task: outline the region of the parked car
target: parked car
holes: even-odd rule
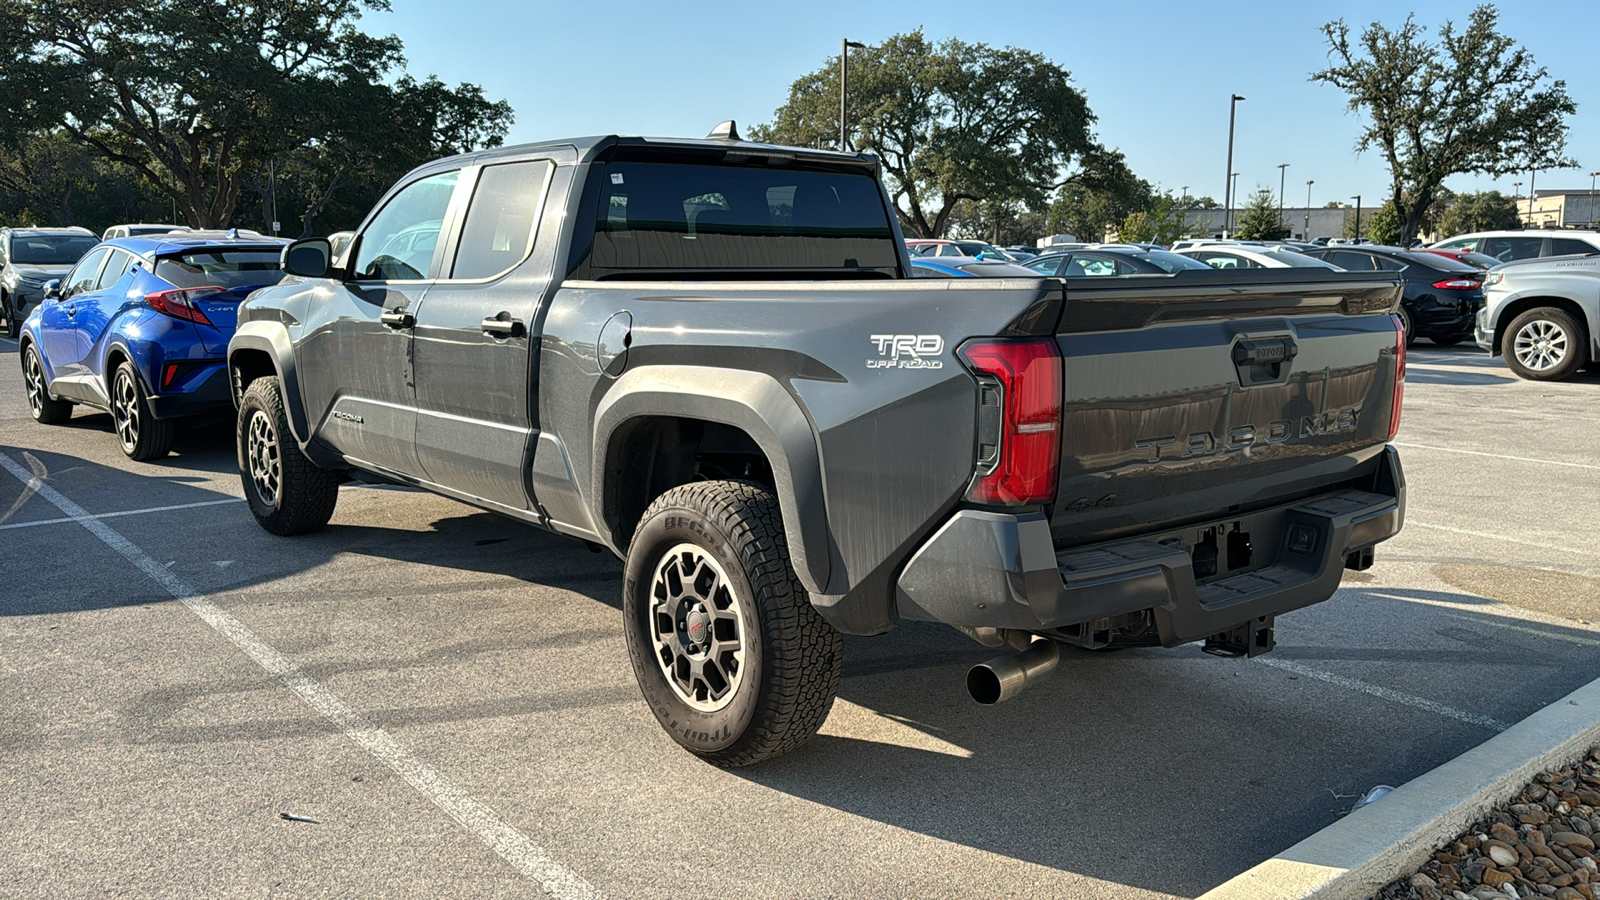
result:
[[[1042,275],[1065,278],[1101,277],[1140,274],[1165,274],[1185,270],[1205,270],[1211,267],[1182,255],[1163,250],[1144,250],[1131,247],[1113,246],[1099,246],[1064,253],[1043,255],[1025,263],[1024,267]]]
[[[1425,337],[1442,346],[1452,346],[1472,336],[1476,316],[1485,301],[1482,286],[1483,272],[1474,266],[1431,253],[1381,245],[1343,246],[1306,251],[1305,255],[1325,261],[1348,271],[1397,273],[1404,279],[1405,287],[1400,312],[1409,344],[1419,337]]]
[[[240,303],[251,290],[280,282],[282,240],[178,233],[153,237],[121,238],[93,246],[63,279],[45,284],[46,301],[25,321],[19,347],[30,412],[37,422],[54,425],[68,418],[75,403],[110,411],[121,449],[134,460],[157,459],[169,452],[178,418],[224,415],[232,408],[224,356]]]
[[[719,139],[685,140],[607,136],[501,148],[433,161],[404,176],[367,216],[341,266],[323,238],[292,243],[282,257],[291,278],[248,297],[229,348],[241,484],[251,516],[273,535],[309,533],[330,521],[344,479],[413,485],[602,547],[624,559],[619,620],[633,671],[650,712],[678,744],[719,766],[747,765],[799,747],[825,720],[839,685],[845,634],[881,635],[899,619],[945,622],[985,645],[1018,650],[971,670],[967,687],[980,702],[1001,702],[1054,666],[1061,643],[1092,648],[1205,642],[1212,655],[1253,656],[1271,651],[1274,616],[1324,600],[1402,525],[1406,491],[1392,440],[1400,415],[1403,350],[1395,317],[1399,279],[1311,269],[1226,273],[1184,270],[1158,279],[957,278],[916,282],[875,157]],[[695,198],[723,197],[710,223]],[[581,690],[581,677],[550,688]]]
[[[937,257],[913,257],[909,260],[913,269],[911,274],[915,277],[934,278],[963,277],[1021,277],[1036,278],[1039,274],[1015,263],[996,260],[941,256]]]
[[[1208,245],[1176,252],[1218,269],[1288,268],[1337,268],[1331,264],[1292,248],[1276,246]]]
[[[1425,247],[1417,249],[1451,258],[1485,271],[1499,265],[1501,261],[1493,257],[1470,250],[1460,249],[1451,249],[1432,247]]]
[[[1025,261],[1040,255],[1040,250],[1034,247],[1020,246],[1009,246],[1002,249],[1018,261]]]
[[[188,232],[192,230],[189,226],[158,224],[125,224],[110,227],[101,235],[101,240],[107,241],[119,238],[145,236],[178,232]]]
[[[984,241],[935,239],[908,239],[904,242],[915,256],[960,256],[977,258],[980,254],[987,258],[1014,261],[1012,257],[1003,251]]]
[[[1494,355],[1503,355],[1508,367],[1521,378],[1544,381],[1566,379],[1583,367],[1600,361],[1600,256],[1600,250],[1582,255],[1527,259],[1508,262],[1489,272],[1485,284],[1486,303],[1476,318],[1475,338],[1479,346]]]
[[[66,274],[75,263],[97,243],[92,233],[81,227],[64,228],[0,228],[0,316],[5,319],[6,337],[19,337],[29,306],[38,304],[42,299],[45,284]]]
[[[1582,254],[1600,250],[1600,232],[1550,229],[1529,229],[1480,232],[1457,236],[1431,245],[1429,249],[1468,250],[1489,256],[1500,262],[1531,258]]]

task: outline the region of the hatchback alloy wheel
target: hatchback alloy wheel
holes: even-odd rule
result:
[[[131,454],[138,443],[141,424],[140,404],[137,389],[126,371],[119,371],[114,381],[112,403],[112,410],[114,425],[124,452]]]
[[[24,363],[24,371],[27,394],[31,412],[35,419],[41,418],[46,398],[46,389],[38,355],[30,347]]]

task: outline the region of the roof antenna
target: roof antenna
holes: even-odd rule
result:
[[[736,128],[736,124],[734,120],[727,120],[717,125],[707,136],[708,139],[727,140],[738,141],[742,140],[738,134]]]

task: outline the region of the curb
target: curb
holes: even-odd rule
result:
[[[1494,807],[1510,799],[1538,773],[1576,762],[1600,743],[1600,682],[1600,678],[1543,708],[1485,743],[1422,775],[1205,894],[1198,900],[1366,900],[1387,884],[1418,869],[1438,847],[1448,843]]]

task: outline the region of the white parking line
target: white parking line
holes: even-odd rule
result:
[[[1523,540],[1490,533],[1407,520],[1404,525],[1436,530],[1469,536],[1486,538],[1504,542],[1544,548],[1583,555],[1590,555],[1596,553],[1596,549],[1586,550],[1551,544],[1544,542]]]
[[[1576,463],[1533,458],[1510,455],[1443,447],[1405,442],[1393,442],[1394,446],[1411,449],[1417,449],[1477,456],[1574,468],[1594,470],[1600,470],[1600,465]]]
[[[89,515],[90,518],[101,519],[145,514],[244,502],[244,498],[229,498],[219,500],[190,503]],[[77,522],[77,518],[70,517],[57,518],[0,525],[0,530],[24,528],[29,527]]]
[[[293,662],[257,637],[246,626],[208,600],[120,534],[44,482],[6,454],[0,452],[0,466],[131,562],[201,619],[337,727],[354,742],[398,774],[525,876],[537,882],[547,893],[558,898],[598,898],[598,890],[554,860],[519,831],[501,820],[495,813],[432,766],[415,757],[384,730],[365,719],[313,679],[301,673]]]
[[[1269,657],[1257,657],[1256,662],[1306,677],[1322,681],[1393,702],[1414,707],[1435,714],[1497,731],[1504,731],[1509,725],[1492,718],[1457,709],[1420,697],[1358,680],[1312,668],[1292,661]]]

